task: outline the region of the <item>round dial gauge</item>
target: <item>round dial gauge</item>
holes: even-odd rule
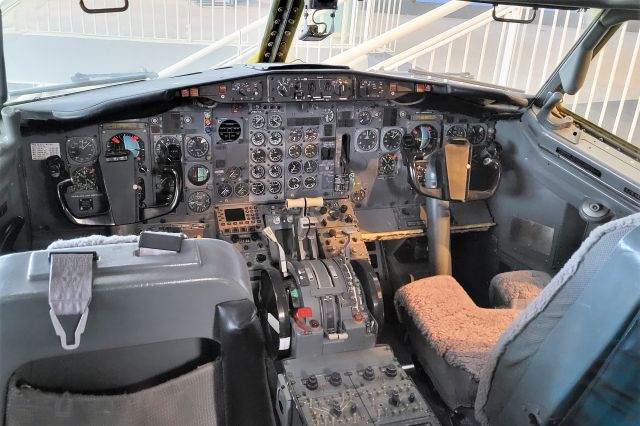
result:
[[[372,118],[371,113],[367,111],[361,111],[358,115],[358,122],[362,125],[367,125],[371,122]]]
[[[187,138],[186,145],[187,152],[194,158],[201,158],[206,156],[209,151],[209,143],[204,137],[200,136],[195,136],[193,137]]]
[[[92,190],[97,188],[97,178],[96,169],[93,167],[81,167],[74,170],[71,177],[72,182],[76,189],[77,190]]]
[[[203,165],[194,165],[188,170],[187,175],[188,180],[194,185],[198,186],[202,186],[208,181],[210,176],[210,172],[208,168]]]
[[[283,139],[283,135],[281,132],[277,131],[270,133],[269,141],[271,145],[279,145],[281,144]]]
[[[280,165],[274,164],[269,167],[269,176],[273,177],[271,178],[276,178],[281,176],[282,174],[282,168]]]
[[[251,193],[255,195],[259,195],[263,194],[265,190],[265,186],[263,182],[253,182],[251,185]]]
[[[239,167],[237,166],[233,166],[228,169],[227,170],[225,174],[229,180],[236,180],[241,177],[242,171],[243,170]]]
[[[229,142],[237,140],[241,134],[241,127],[239,123],[234,120],[229,119],[225,120],[219,125],[218,132],[219,137],[225,142]]]
[[[299,142],[302,140],[303,136],[303,129],[301,128],[293,128],[295,129],[291,129],[289,133],[289,137],[288,137],[290,142]]]
[[[311,128],[308,128],[305,132],[304,137],[306,142],[311,142],[315,141],[318,137],[319,133],[319,129],[315,127]]]
[[[317,146],[312,144],[309,144],[304,147],[304,155],[309,158],[311,158],[317,155],[318,150]]]
[[[291,177],[288,181],[287,185],[289,189],[296,190],[301,186],[301,182],[300,178],[296,177]]]
[[[281,149],[279,148],[273,148],[271,149],[270,149],[268,154],[269,160],[273,162],[277,162],[281,161],[283,157],[283,153]]]
[[[70,159],[80,163],[84,163],[92,161],[98,156],[98,144],[96,139],[92,137],[74,137],[67,140],[66,146],[67,154]]]
[[[232,195],[233,193],[233,188],[230,184],[226,183],[222,183],[217,187],[217,192],[220,197],[226,198]]]
[[[325,109],[322,113],[322,117],[325,123],[333,122],[335,115],[334,111],[331,109]]]
[[[391,129],[384,134],[382,143],[384,148],[389,151],[395,151],[400,148],[403,136],[402,132],[398,129]]]
[[[270,193],[275,194],[280,193],[282,189],[282,185],[280,181],[270,181],[268,185],[268,189]]]
[[[117,156],[126,155],[130,152],[138,160],[143,160],[145,157],[145,151],[144,142],[136,135],[129,133],[121,133],[111,137],[107,142],[106,151],[106,156]]]
[[[282,116],[278,114],[271,114],[269,117],[269,127],[273,128],[277,128],[281,126],[283,122]]]
[[[302,150],[301,145],[295,144],[297,145],[293,145],[288,148],[288,154],[290,158],[297,158],[302,154]]]
[[[366,192],[364,189],[360,189],[353,192],[351,196],[352,201],[358,203],[362,202],[365,198],[366,196]]]
[[[259,129],[264,128],[265,124],[266,124],[266,120],[264,116],[260,114],[252,114],[251,119],[251,124],[253,128]]]
[[[362,151],[371,151],[377,148],[378,140],[377,132],[371,129],[366,129],[358,135],[356,143],[358,148]]]
[[[288,172],[291,174],[297,174],[301,172],[302,166],[300,162],[298,161],[292,161],[288,166]]]
[[[461,125],[455,125],[450,127],[447,131],[447,136],[452,137],[466,137],[466,132],[467,134],[465,127]]]
[[[260,179],[264,177],[266,172],[264,167],[260,165],[256,165],[251,168],[251,174],[252,178],[256,179]]]
[[[238,197],[243,197],[248,195],[250,188],[249,190],[249,185],[246,183],[242,182],[235,185],[235,192]]]
[[[266,154],[264,150],[262,149],[256,149],[251,152],[251,159],[252,161],[257,163],[261,163],[265,162],[266,158]]]
[[[211,198],[206,192],[202,191],[197,191],[190,194],[188,198],[187,202],[189,209],[196,213],[200,213],[204,212],[210,208],[211,204]]]
[[[304,173],[314,173],[317,169],[318,166],[317,161],[313,160],[306,160],[303,166]]]
[[[389,154],[384,154],[380,156],[378,164],[378,176],[391,176],[396,173],[397,157],[397,153],[387,153]]]
[[[254,132],[256,133],[252,134],[250,139],[252,144],[257,146],[261,146],[265,143],[266,139],[265,133],[261,132]]]
[[[309,176],[305,178],[303,184],[306,189],[311,189],[315,187],[317,182],[315,177],[313,176]]]
[[[413,139],[414,147],[426,152],[432,152],[436,148],[438,141],[438,133],[436,129],[432,126],[427,124],[423,124],[416,127],[411,131],[411,135]]]
[[[469,141],[473,144],[479,144],[483,142],[485,140],[486,136],[486,131],[484,127],[480,125],[474,125],[469,128],[468,137]]]
[[[162,159],[166,158],[170,158],[172,160],[179,160],[181,156],[180,147],[180,143],[178,139],[172,136],[164,136],[157,140],[155,147],[155,152],[157,157]]]

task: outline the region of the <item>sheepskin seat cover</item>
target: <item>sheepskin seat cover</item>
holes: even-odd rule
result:
[[[507,307],[511,308],[524,309],[531,301],[537,297],[540,292],[552,279],[546,272],[533,270],[521,270],[501,273],[495,276],[491,281],[489,289],[489,299],[492,306],[497,307]]]
[[[467,372],[477,381],[489,353],[503,332],[509,327],[520,311],[512,309],[486,309],[478,307],[454,278],[450,276],[442,275],[418,280],[407,285],[398,290],[395,297],[396,306],[404,308],[427,342],[449,365],[460,368]]]

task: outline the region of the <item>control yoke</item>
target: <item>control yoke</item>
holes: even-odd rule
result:
[[[487,187],[483,189],[471,189],[472,161],[472,148],[470,142],[465,138],[454,137],[445,139],[442,148],[427,152],[419,147],[404,143],[402,149],[404,162],[408,172],[408,180],[413,189],[420,194],[428,197],[446,201],[468,201],[485,199],[491,197],[497,189],[501,176],[501,165],[497,159],[488,154],[481,160],[480,168],[486,169],[489,173]]]

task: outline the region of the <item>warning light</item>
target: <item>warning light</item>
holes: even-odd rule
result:
[[[398,86],[398,84],[396,83],[390,83],[390,92],[397,92]]]
[[[226,85],[223,84],[219,86],[219,94],[222,95],[223,95],[227,93],[227,89]]]
[[[296,310],[295,317],[296,319],[307,318],[311,317],[313,315],[312,310],[312,308],[308,307],[302,307]]]
[[[418,83],[420,84],[416,84],[416,92],[421,93],[426,92],[430,92],[432,88],[430,84],[428,84]]]
[[[181,96],[184,97],[189,97],[189,89],[181,89]]]
[[[197,97],[199,96],[199,92],[198,88],[191,88],[190,91],[190,96],[193,97]]]

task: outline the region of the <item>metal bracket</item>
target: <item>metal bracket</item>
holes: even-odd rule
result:
[[[511,23],[522,24],[530,24],[536,19],[538,7],[532,7],[533,12],[532,16],[528,17],[524,19],[516,19],[501,17],[498,16],[496,11],[498,5],[494,4],[493,6],[492,15],[493,19],[497,22]]]
[[[104,8],[89,8],[84,4],[84,0],[80,0],[79,4],[81,9],[86,13],[90,14],[111,13],[117,13],[126,11],[129,7],[129,0],[124,0],[124,4],[120,7]]]

